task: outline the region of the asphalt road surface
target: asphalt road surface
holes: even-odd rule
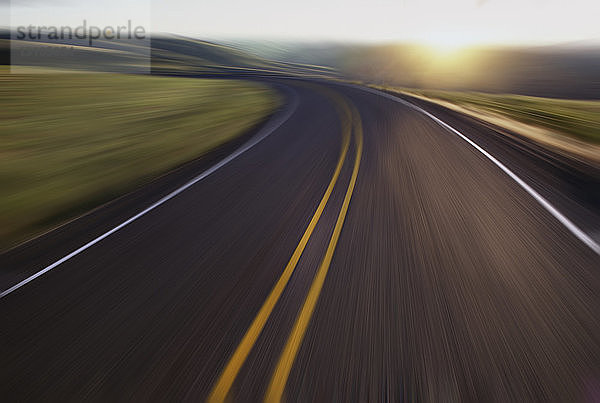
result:
[[[596,248],[600,226],[598,173],[566,162],[524,141],[447,110],[427,104],[419,104],[485,150],[531,188],[527,189],[468,141],[421,112],[393,99],[350,86],[270,79],[288,98],[285,108],[247,136],[77,220],[0,256],[0,290],[7,290],[0,300],[0,399],[4,401],[129,401],[133,400],[208,401],[599,401],[600,391],[600,257]],[[159,201],[226,157],[226,163],[179,192]],[[144,214],[100,239],[105,233],[150,206]],[[12,287],[49,266],[49,271],[17,287]]]

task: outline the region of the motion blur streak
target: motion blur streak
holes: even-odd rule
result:
[[[483,154],[427,116],[406,105],[360,89],[332,83],[318,83],[354,105],[360,116],[364,140],[352,196],[327,270],[318,277],[351,181],[357,147],[352,137],[336,183],[292,272],[224,398],[233,401],[262,401],[304,304],[313,312],[302,316],[301,337],[285,382],[279,383],[277,395],[288,402],[337,401],[549,401],[594,401],[600,378],[600,257],[578,239],[511,178]],[[296,111],[267,138],[200,182],[32,282],[0,300],[0,395],[4,400],[51,401],[206,401],[289,263],[323,199],[339,161],[343,130],[333,99],[295,79],[259,77],[266,84],[293,88],[299,102]],[[454,111],[402,97],[448,123],[503,163],[589,235],[598,230],[597,203],[584,204],[596,181],[581,181],[575,192],[572,180],[550,155]],[[2,290],[81,246],[81,237],[95,238],[214,165],[214,160],[201,160],[154,183],[137,196],[125,197],[0,258]],[[321,287],[317,297],[305,302],[313,287]]]
[[[351,118],[351,114],[346,103],[335,93],[328,91],[327,95],[331,97],[336,103],[342,126],[343,136],[339,159],[327,188],[309,224],[285,269],[269,295],[222,373],[208,398],[209,402],[220,402],[224,401],[239,371],[260,334],[293,273],[300,258],[324,210],[339,176],[349,148],[351,126],[349,122]]]
[[[358,113],[355,107],[351,105],[356,144],[356,154],[352,174],[336,224],[325,255],[299,314],[273,374],[265,399],[266,402],[280,402],[282,397],[289,374],[315,308],[337,245],[357,179],[363,147],[363,141],[362,124]]]

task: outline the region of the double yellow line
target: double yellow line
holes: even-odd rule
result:
[[[340,154],[334,173],[326,190],[309,224],[285,269],[268,296],[213,388],[207,400],[211,403],[225,401],[238,373],[263,329],[268,319],[287,284],[321,216],[337,182],[349,148],[352,129],[354,125],[356,152],[352,174],[332,235],[322,262],[314,279],[302,308],[297,318],[271,379],[265,399],[266,402],[276,402],[281,400],[289,374],[316,305],[330,265],[343,225],[357,178],[363,146],[362,124],[356,108],[339,95],[327,89],[327,95],[335,101],[341,119],[343,136]]]

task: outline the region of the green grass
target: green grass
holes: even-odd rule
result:
[[[102,74],[47,74],[13,75],[0,69],[0,251],[8,248],[128,191],[185,162],[193,159],[242,134],[274,112],[280,101],[278,95],[271,89],[256,84],[229,81]]]
[[[407,92],[447,101],[460,106],[476,108],[486,111],[497,113],[522,122],[546,128],[586,142],[600,144],[600,101],[569,100],[515,95],[502,95],[471,92],[416,90],[406,90]]]

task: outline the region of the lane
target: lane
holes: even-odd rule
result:
[[[365,151],[352,206],[317,307],[283,394],[286,401],[378,400],[457,401],[581,401],[592,399],[600,370],[600,323],[596,314],[600,310],[598,256],[577,239],[499,168],[463,141],[424,116],[401,105],[367,93],[341,89],[359,108],[365,128]]]
[[[279,276],[314,213],[335,169],[342,137],[340,122],[332,100],[305,86],[294,85],[301,101],[294,115],[270,136],[217,172],[64,264],[2,299],[0,314],[2,321],[0,354],[3,358],[0,391],[1,396],[34,400],[93,399],[97,400],[161,398],[178,399],[205,396],[218,374],[216,370],[234,349]],[[193,391],[197,379],[203,380],[201,391]]]
[[[488,158],[427,117],[399,103],[357,89],[331,84],[309,84],[296,80],[274,80],[298,92],[299,106],[291,118],[260,144],[206,179],[84,252],[0,301],[0,353],[2,357],[0,395],[25,400],[204,400],[216,389],[232,361],[237,362],[214,401],[279,401],[415,400],[420,401],[567,401],[591,399],[600,381],[599,258]],[[531,164],[531,158],[487,144],[510,156],[512,165]],[[483,131],[474,122],[458,121],[468,135]],[[340,112],[340,103],[355,111],[352,118]],[[233,359],[241,348],[241,359]]]

